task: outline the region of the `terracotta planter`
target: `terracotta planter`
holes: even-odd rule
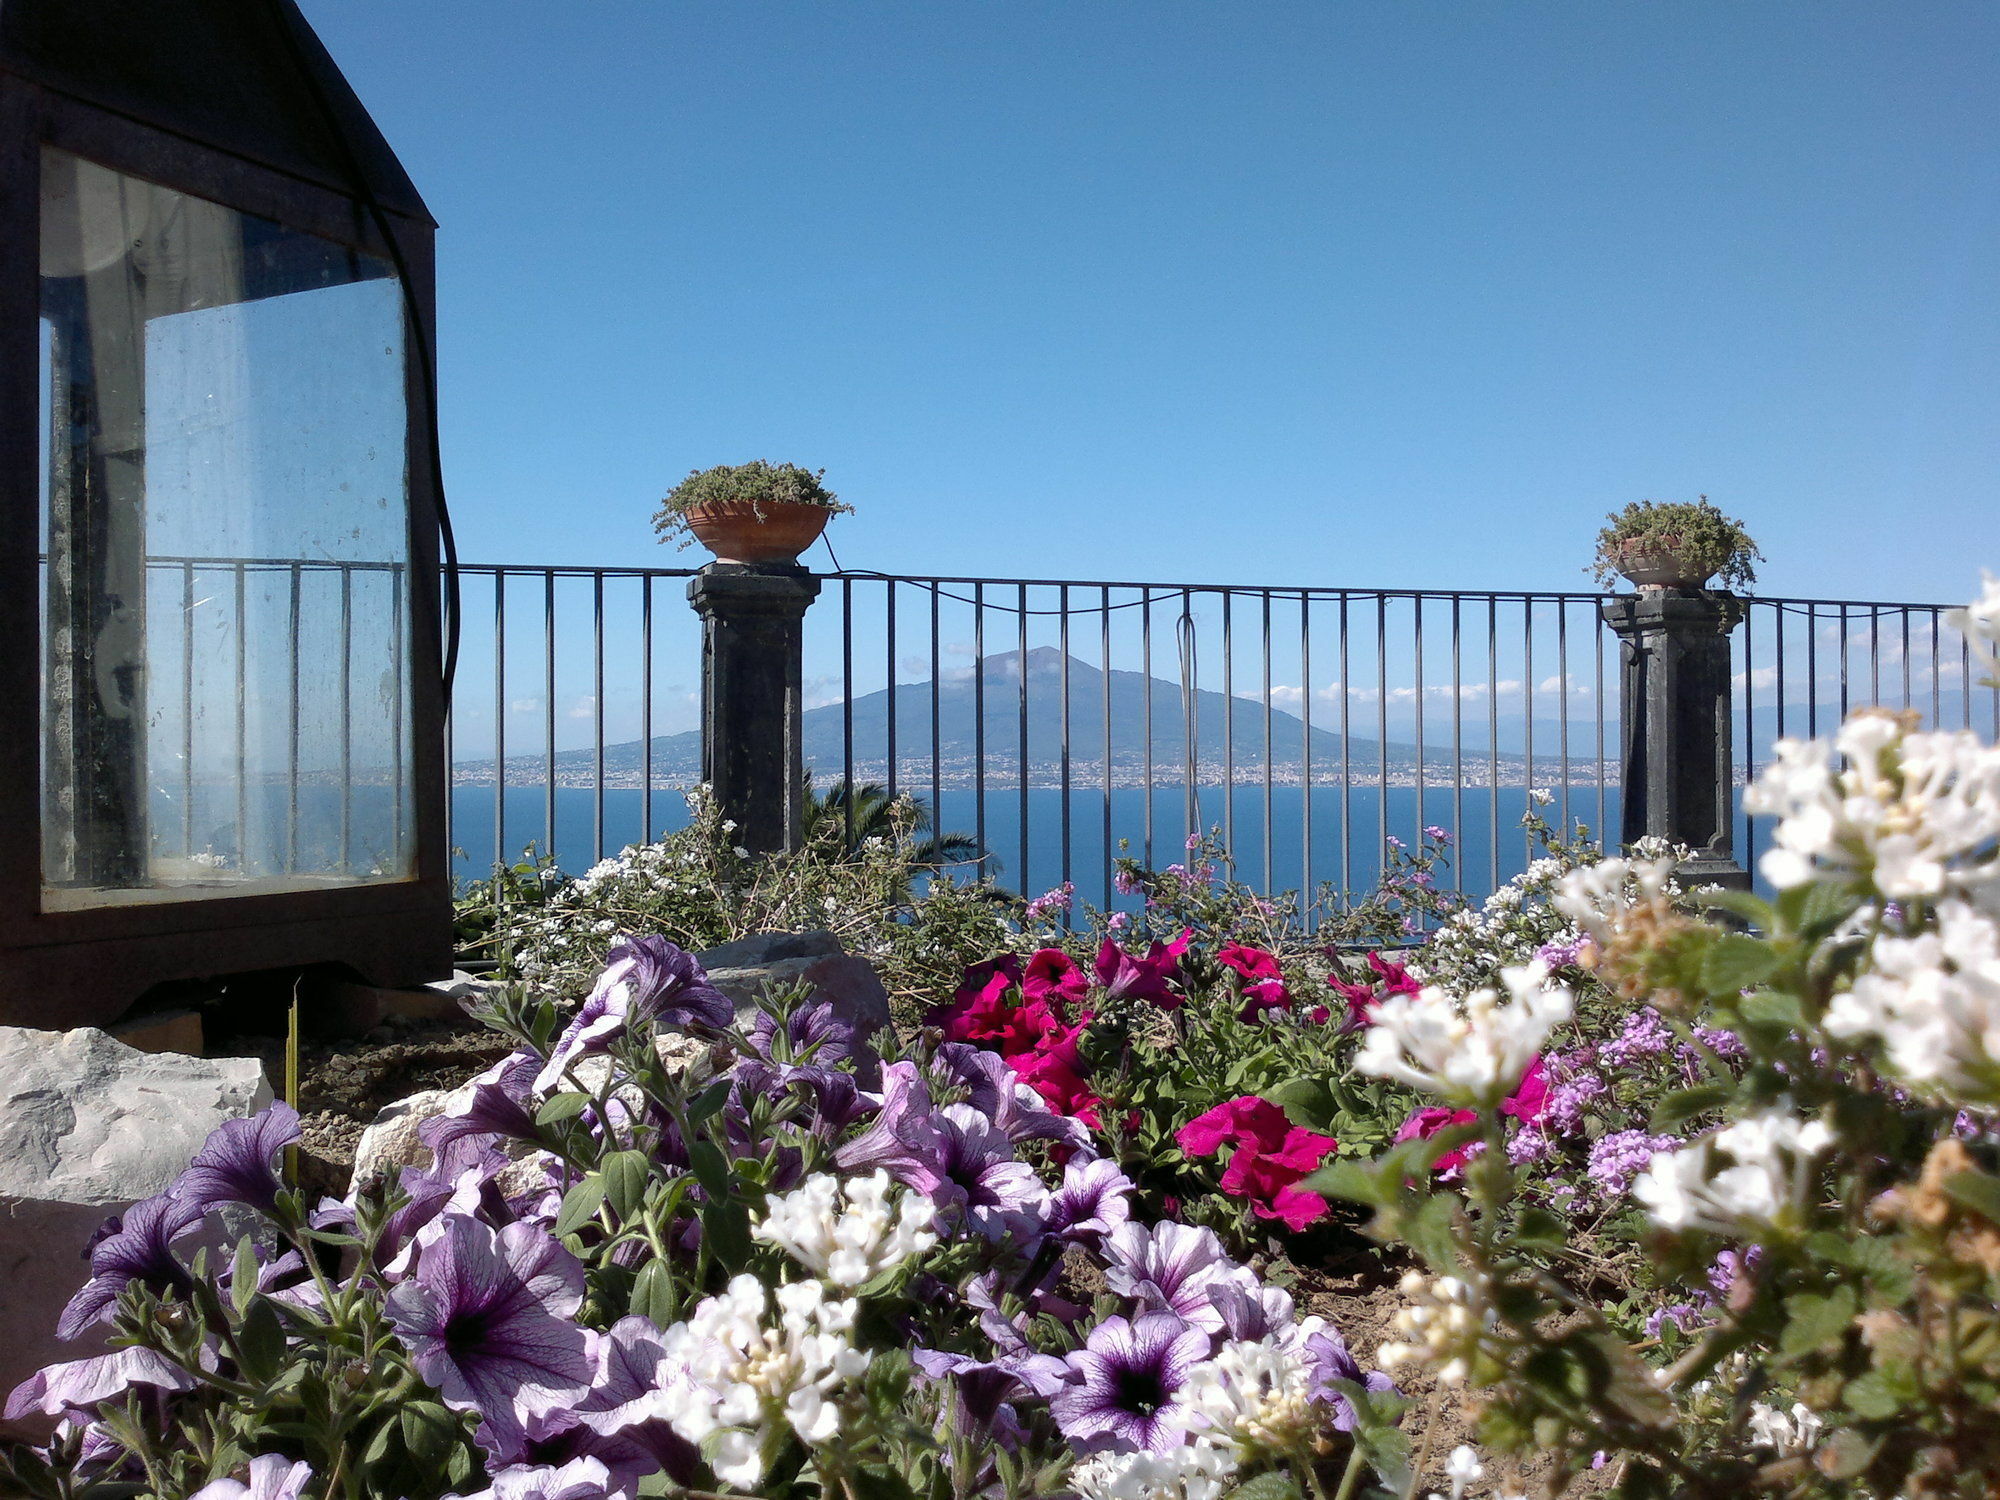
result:
[[[1643,591],[1657,591],[1672,587],[1701,587],[1712,574],[1713,569],[1703,570],[1673,545],[1650,540],[1634,539],[1620,543],[1616,565],[1618,572]]]
[[[791,563],[821,535],[832,513],[825,507],[788,502],[766,501],[756,505],[746,501],[704,505],[687,511],[685,519],[690,533],[720,561],[743,564]]]

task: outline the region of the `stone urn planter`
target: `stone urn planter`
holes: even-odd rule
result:
[[[760,502],[738,501],[700,505],[685,512],[685,524],[689,532],[721,562],[756,565],[792,563],[821,536],[833,512],[825,506],[768,500]]]
[[[1619,546],[1616,568],[1623,577],[1642,591],[1658,591],[1674,587],[1699,588],[1708,581],[1714,571],[1668,541],[1632,539]]]

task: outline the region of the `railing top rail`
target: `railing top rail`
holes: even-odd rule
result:
[[[1002,576],[892,574],[871,570],[845,569],[813,574],[823,581],[890,582],[920,586],[971,585],[1089,589],[1148,590],[1168,594],[1193,593],[1208,594],[1231,593],[1334,599],[1350,597],[1536,602],[1590,603],[1614,596],[1605,591],[1436,589],[1289,584],[1211,583]],[[461,573],[591,577],[692,577],[700,570],[692,568],[527,564],[460,563]],[[1955,602],[1858,600],[1743,594],[1745,603],[1783,608],[1808,607],[1882,611],[1937,610],[1959,607]],[[1079,604],[1072,613],[1088,613],[1091,607]]]

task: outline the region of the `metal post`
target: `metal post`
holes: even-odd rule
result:
[[[703,621],[702,772],[725,816],[737,823],[736,838],[753,853],[796,850],[802,840],[802,619],[822,584],[803,567],[717,563],[708,564],[688,583],[689,602]]]
[[[1647,835],[1661,837],[1695,851],[1680,873],[1684,884],[1748,888],[1749,878],[1733,855],[1732,709],[1730,635],[1744,615],[1743,601],[1724,591],[1652,589],[1603,601],[1602,617],[1621,640],[1621,730],[1623,761],[1622,839],[1628,845]]]

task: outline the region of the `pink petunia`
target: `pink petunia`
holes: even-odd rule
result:
[[[1179,1008],[1183,998],[1172,990],[1169,983],[1192,939],[1192,929],[1186,929],[1171,943],[1153,942],[1144,957],[1126,952],[1107,936],[1094,961],[1096,979],[1110,996],[1149,1000],[1165,1009]]]
[[[1023,995],[1030,1000],[1044,1000],[1061,1017],[1067,1006],[1081,1002],[1089,992],[1089,978],[1069,954],[1058,948],[1044,948],[1033,954],[1028,961],[1021,983]]]
[[[1280,1107],[1260,1097],[1244,1096],[1215,1107],[1180,1127],[1175,1138],[1182,1150],[1190,1156],[1210,1156],[1226,1144],[1266,1151],[1282,1149],[1290,1123]]]
[[[1398,1144],[1414,1139],[1428,1139],[1451,1127],[1477,1122],[1478,1114],[1471,1110],[1452,1110],[1442,1106],[1428,1106],[1415,1111],[1397,1131],[1394,1139]],[[1481,1143],[1471,1142],[1446,1152],[1433,1165],[1433,1174],[1445,1181],[1455,1180],[1462,1168]]]

